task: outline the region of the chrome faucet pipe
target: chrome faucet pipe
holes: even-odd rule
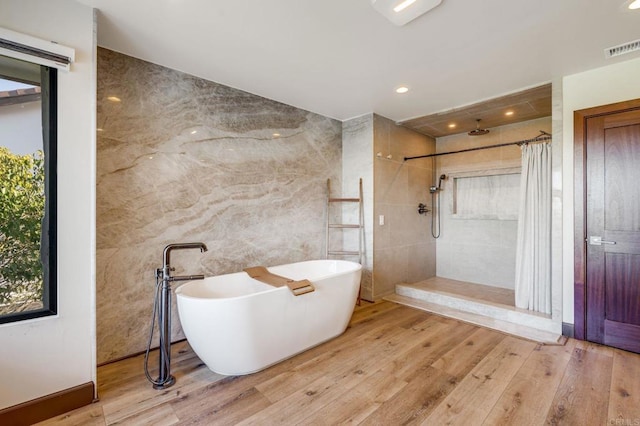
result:
[[[201,252],[205,252],[208,250],[206,245],[201,242],[195,242],[191,243],[178,243],[170,244],[165,247],[163,251],[163,258],[164,262],[163,267],[170,265],[170,254],[172,250],[183,249],[200,249]]]
[[[156,275],[162,278],[162,283],[158,316],[160,344],[159,359],[159,374],[158,379],[153,382],[154,389],[164,389],[174,384],[176,379],[170,373],[171,353],[171,282],[204,279],[204,275],[193,275],[172,277],[170,272],[174,270],[170,265],[170,255],[172,250],[191,249],[200,249],[201,253],[207,251],[206,245],[201,242],[195,242],[193,243],[182,243],[170,244],[165,247],[163,251],[163,266],[161,270],[156,270]]]
[[[186,276],[179,276],[169,277],[168,281],[184,281],[199,280],[204,279],[204,275],[190,275]]]

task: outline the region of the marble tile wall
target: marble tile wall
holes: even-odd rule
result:
[[[436,244],[430,233],[431,216],[417,214],[419,203],[427,204],[431,209],[431,201],[428,190],[432,183],[432,159],[418,159],[405,162],[404,156],[416,156],[435,152],[435,140],[397,125],[387,118],[373,114],[374,149],[374,256],[373,293],[374,299],[395,292],[395,285],[402,282],[414,283],[436,275]],[[380,215],[384,216],[384,225],[380,225]]]
[[[515,272],[515,250],[517,234],[517,219],[480,219],[458,218],[453,215],[453,175],[486,175],[488,171],[521,167],[521,154],[519,146],[509,146],[501,148],[490,149],[436,157],[437,175],[444,174],[450,177],[443,184],[443,189],[440,194],[441,210],[441,235],[437,242],[437,275],[440,277],[512,289],[514,288]],[[506,143],[536,137],[541,130],[551,133],[552,122],[550,117],[534,120],[493,128],[488,135],[471,137],[466,134],[453,135],[437,139],[437,152],[446,152],[474,147]]]
[[[143,351],[148,337],[154,287],[154,270],[162,265],[162,250],[167,243],[202,241],[209,247],[209,252],[185,251],[172,253],[172,265],[176,267],[175,274],[194,274],[217,275],[236,272],[247,266],[260,265],[268,266],[324,257],[326,179],[330,178],[337,188],[341,188],[342,126],[338,121],[104,49],[98,49],[97,243],[97,357],[100,364]],[[183,336],[174,305],[172,335],[175,340]]]
[[[373,114],[367,114],[343,122],[342,141],[342,147],[343,183],[342,192],[345,197],[355,197],[359,193],[358,184],[360,178],[362,178],[363,186],[363,218],[364,222],[363,245],[364,252],[363,261],[363,271],[361,285],[361,297],[366,300],[374,301],[372,281],[374,253],[373,244],[374,236],[373,215],[374,197],[373,176],[374,172],[373,137]],[[358,250],[358,231],[351,229],[342,230],[344,237],[343,243],[345,250]],[[342,211],[342,223],[358,223],[358,209],[353,205],[344,205]]]

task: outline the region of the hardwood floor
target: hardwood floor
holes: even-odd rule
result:
[[[541,424],[596,425],[640,425],[640,355],[572,339],[563,346],[546,346],[447,318],[387,302],[366,304],[355,311],[347,332],[333,340],[253,375],[223,377],[209,371],[184,342],[174,345],[172,371],[178,380],[175,386],[163,391],[153,390],[142,374],[142,357],[136,357],[98,368],[99,402],[41,423],[47,425],[236,425],[269,425],[273,424],[330,425],[347,423],[369,425],[443,424],[486,425],[536,425]]]

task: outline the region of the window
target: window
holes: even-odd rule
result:
[[[57,122],[56,101],[57,69],[0,55],[0,324],[55,314],[57,309],[56,278],[56,127]]]

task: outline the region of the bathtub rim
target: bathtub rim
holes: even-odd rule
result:
[[[194,296],[182,293],[185,286],[198,285],[202,285],[203,281],[199,280],[188,281],[175,288],[176,296],[188,299],[207,301],[224,301],[237,300],[255,296],[261,294],[278,291],[286,291],[289,287],[283,286],[277,287],[252,278],[243,271],[226,274],[207,276],[204,281],[210,278],[222,277],[227,276],[244,274],[248,280],[260,283],[270,287],[263,290],[237,296],[218,297]],[[363,265],[356,262],[339,259],[315,259],[279,265],[269,266],[267,269],[286,266],[303,263],[323,261],[345,263],[355,265],[353,269],[338,272],[322,276],[320,280],[328,279],[344,274],[353,273],[363,269]],[[319,280],[308,280],[315,284]]]

